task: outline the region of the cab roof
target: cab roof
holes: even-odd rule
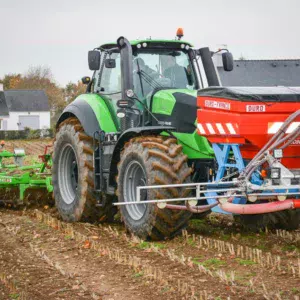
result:
[[[175,47],[179,44],[182,44],[187,45],[191,47],[193,47],[194,46],[190,43],[185,41],[179,40],[166,40],[154,39],[156,40],[148,39],[143,39],[139,40],[135,40],[129,41],[132,46],[136,46],[139,44],[147,43],[148,45],[150,44],[158,46],[159,45],[164,45],[168,44],[170,47],[173,43]],[[117,43],[115,42],[111,43],[107,43],[100,46],[99,48],[105,49],[109,49],[115,47],[117,47]]]

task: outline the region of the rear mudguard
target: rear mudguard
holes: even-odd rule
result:
[[[120,154],[122,149],[127,141],[136,136],[145,135],[161,134],[162,132],[169,133],[176,131],[177,130],[173,127],[161,126],[151,126],[147,127],[140,127],[132,128],[128,129],[122,133],[118,140],[113,152],[112,157],[110,169],[109,180],[109,185],[114,186],[115,184],[115,177],[117,174],[117,165],[120,160]]]
[[[117,132],[117,124],[113,121],[112,113],[109,109],[104,99],[96,94],[84,94],[79,96],[70,104],[65,108],[58,121],[56,125],[57,129],[61,122],[70,117],[76,117],[80,122],[83,127],[86,134],[93,137],[94,132],[102,130],[105,132]]]

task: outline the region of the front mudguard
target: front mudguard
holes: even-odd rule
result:
[[[76,99],[76,100],[66,107],[60,117],[56,125],[57,129],[58,128],[59,124],[69,117],[76,117],[80,122],[86,134],[92,137],[95,131],[99,131],[101,130],[100,125],[94,112],[90,105],[84,100],[82,99]]]

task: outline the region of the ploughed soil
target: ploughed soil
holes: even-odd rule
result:
[[[12,140],[4,141],[5,143],[4,149],[8,151],[13,152],[15,148],[20,148],[24,149],[26,155],[35,155],[35,156],[44,154],[45,146],[50,145],[52,145],[53,141],[53,139],[47,138],[43,139],[29,140]],[[51,151],[51,148],[48,149]]]
[[[5,284],[0,281],[0,299],[13,299],[23,296],[24,299],[40,300],[45,299],[158,299],[162,297],[162,291],[158,289],[151,283],[128,267],[108,259],[69,237],[39,222],[34,217],[6,210],[0,212],[0,274],[5,274],[15,285],[14,291],[9,287],[10,283]],[[24,296],[20,294],[24,291]]]
[[[191,220],[186,236],[180,236],[172,240],[159,242],[146,242],[126,234],[121,223],[97,225],[83,223],[67,224],[60,221],[55,210],[47,207],[42,212],[34,209],[18,210],[0,208],[0,299],[146,299],[299,299],[300,291],[299,232],[279,234],[275,232],[266,232],[254,234],[241,232],[237,227],[231,225],[231,220],[219,220],[213,215],[206,220]],[[251,260],[245,255],[243,260],[240,253],[233,254],[226,250],[214,246],[208,247],[205,243],[207,238],[232,244],[236,246],[241,245],[259,249],[263,252],[281,258],[280,270],[275,264],[262,267],[255,259]],[[199,238],[203,238],[204,243],[200,247]],[[223,230],[227,221],[226,227],[230,232]],[[197,266],[202,265],[206,271]]]
[[[143,241],[127,233],[118,218],[111,224],[66,223],[62,222],[55,208],[49,206],[45,191],[36,191],[39,208],[35,208],[36,202],[29,202],[29,206],[14,207],[13,205],[0,206],[0,300],[13,299],[31,300],[58,299],[105,299],[109,300],[126,299],[138,300],[147,299],[266,299],[285,299],[300,300],[300,231],[289,232],[268,230],[256,233],[247,232],[234,222],[231,217],[211,214],[204,219],[192,219],[183,235],[170,240],[155,242]],[[37,159],[37,154],[42,154],[45,145],[50,143],[50,141],[17,141],[7,142],[6,149],[11,151],[15,148],[24,148],[28,155],[25,164],[33,164]],[[13,199],[14,191],[5,191],[5,195],[0,195],[0,199]]]

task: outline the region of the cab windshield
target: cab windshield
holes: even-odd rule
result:
[[[135,93],[141,98],[145,98],[156,89],[165,88],[190,89],[195,89],[195,78],[188,54],[186,52],[182,51],[166,49],[162,50],[158,49],[153,50],[149,49],[140,49],[133,54],[133,81]]]

